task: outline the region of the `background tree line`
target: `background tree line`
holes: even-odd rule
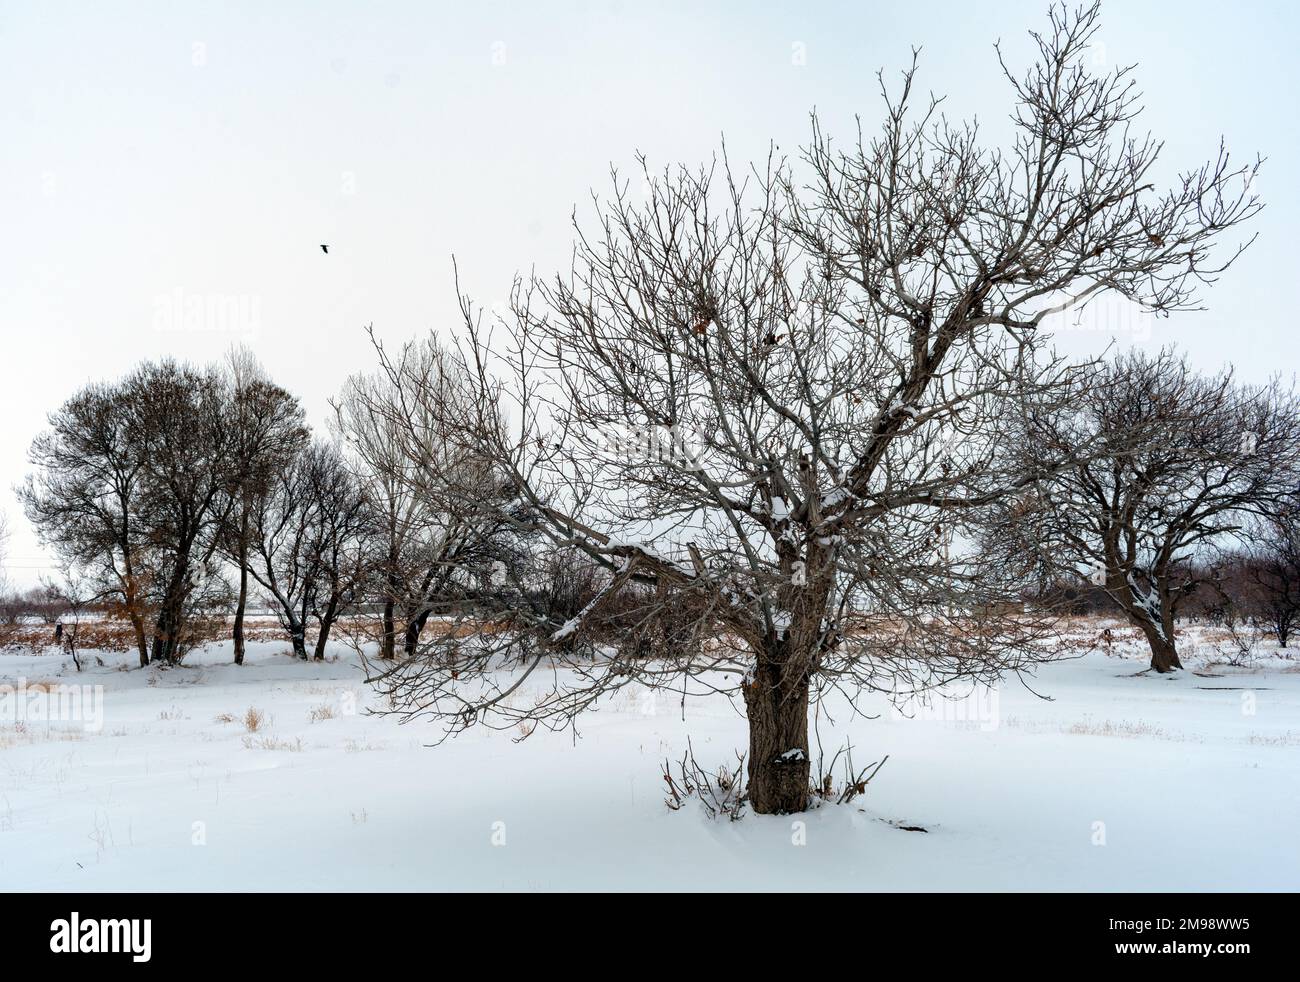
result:
[[[1194,596],[1244,577],[1275,597],[1291,573],[1280,558],[1300,474],[1300,410],[1291,387],[1196,373],[1171,349],[1072,365],[1050,349],[1051,320],[1110,294],[1159,315],[1198,308],[1199,292],[1250,245],[1236,233],[1257,214],[1256,163],[1234,164],[1225,150],[1156,188],[1161,142],[1139,130],[1140,98],[1129,67],[1105,67],[1087,54],[1100,26],[1097,5],[1051,9],[1029,65],[1017,73],[998,55],[1009,93],[1010,136],[997,148],[915,89],[916,57],[894,85],[881,80],[882,124],[835,143],[816,120],[799,155],[733,171],[724,151],[711,166],[653,171],[643,160],[639,198],[617,174],[563,275],[517,279],[507,312],[490,320],[465,296],[454,349],[426,340],[390,352],[377,344],[378,370],[350,379],[333,406],[332,441],[311,438],[296,400],[238,354],[220,368],[148,363],[118,383],[89,386],[60,407],[31,451],[35,472],[20,493],[28,516],[68,566],[84,572],[133,624],[142,663],[179,659],[200,610],[234,607],[236,659],[242,658],[241,615],[252,585],[271,601],[300,658],[338,632],[380,662],[371,675],[395,713],[438,720],[449,735],[474,725],[566,728],[604,695],[633,683],[733,698],[749,720],[749,796],[757,812],[802,811],[817,785],[810,781],[808,709],[827,693],[912,692],[1022,672],[1053,656],[1055,583],[1096,587],[1148,639],[1154,671],[1180,668],[1174,621]],[[697,435],[699,445],[680,457],[610,445],[604,436],[617,430]],[[1236,567],[1214,556],[1242,543],[1267,551]]]
[[[384,431],[384,414],[400,407],[403,393],[388,391],[380,376],[350,378],[336,406],[329,437],[312,436],[297,398],[269,378],[248,351],[236,348],[221,365],[198,367],[167,360],[143,364],[120,381],[88,384],[49,416],[49,429],[34,440],[30,455],[34,470],[17,493],[28,517],[58,557],[66,574],[24,594],[5,593],[0,617],[38,616],[53,623],[75,602],[125,618],[132,627],[140,664],[174,664],[207,635],[200,629],[211,615],[229,619],[236,664],[245,656],[245,615],[251,598],[258,597],[273,610],[299,658],[321,658],[341,616],[359,611],[378,614],[376,624],[351,624],[350,640],[375,640],[383,658],[414,649],[435,605],[455,582],[460,567],[494,547],[493,537],[438,508],[435,497],[414,494],[394,474],[451,465],[409,460]],[[436,387],[442,352],[432,344],[407,346],[408,374],[422,386]]]

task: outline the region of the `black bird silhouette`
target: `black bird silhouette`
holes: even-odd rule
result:
[[[328,245],[326,244],[321,244],[320,247],[324,253],[328,254]]]

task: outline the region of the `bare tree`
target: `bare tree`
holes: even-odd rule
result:
[[[316,493],[320,485],[314,472],[328,449],[313,443],[274,477],[268,493],[254,500],[250,511],[251,553],[250,572],[272,603],[282,627],[289,634],[294,654],[301,659],[306,660],[306,628],[318,585],[321,559],[317,546],[321,502]]]
[[[1153,356],[1133,352],[1115,359],[1094,382],[1065,405],[1031,409],[1020,448],[1033,458],[1085,443],[1101,446],[1095,455],[1041,483],[1034,524],[1020,530],[1036,539],[1040,558],[1056,567],[1067,567],[1101,585],[1149,641],[1152,668],[1161,673],[1180,667],[1173,625],[1179,606],[1215,566],[1193,561],[1240,530],[1249,516],[1267,514],[1293,489],[1300,457],[1300,409],[1293,394],[1277,383],[1255,388],[1236,385],[1229,372],[1211,377],[1198,376],[1174,352],[1164,350]]]
[[[102,593],[115,599],[133,627],[141,666],[149,664],[148,629],[151,583],[145,558],[149,545],[140,514],[143,487],[141,441],[130,409],[124,383],[89,385],[49,416],[50,429],[34,440],[29,457],[35,469],[18,493],[28,517],[43,542],[52,548],[66,564],[97,576]]]
[[[75,569],[64,569],[57,580],[43,580],[42,585],[46,593],[57,600],[61,613],[60,622],[62,629],[59,633],[61,647],[71,658],[77,671],[82,671],[83,667],[79,649],[79,638],[82,622],[90,611],[102,601],[100,587],[95,579]]]
[[[524,567],[493,588],[466,589],[453,611],[462,623],[425,640],[416,658],[385,667],[376,678],[398,714],[439,719],[449,734],[473,725],[566,727],[609,691],[636,682],[689,694],[723,691],[742,701],[749,722],[748,793],[756,812],[799,812],[809,802],[808,704],[830,692],[899,691],[1022,670],[1043,657],[1044,622],[1018,605],[1020,573],[968,547],[983,509],[1051,472],[1051,460],[1026,469],[1002,451],[1012,418],[1026,402],[1052,408],[1077,384],[1079,375],[1044,353],[1047,319],[1110,291],[1162,313],[1194,304],[1194,287],[1236,256],[1211,257],[1213,241],[1256,211],[1248,169],[1232,170],[1225,154],[1160,194],[1150,183],[1160,144],[1133,137],[1137,98],[1127,69],[1093,75],[1085,52],[1098,23],[1096,8],[1053,11],[1032,69],[1010,80],[1016,136],[1004,151],[981,147],[975,124],[954,125],[914,94],[915,62],[884,95],[885,121],[877,135],[836,151],[817,123],[800,163],[773,158],[743,181],[726,165],[656,174],[643,164],[647,197],[639,202],[617,174],[592,229],[578,228],[573,267],[565,276],[516,284],[509,315],[488,324],[466,299],[463,353],[472,399],[440,406],[438,424],[461,452],[490,463],[495,501],[453,482],[440,493],[512,521],[542,555],[576,549],[604,567],[603,585],[583,611],[561,623],[538,613]],[[606,610],[617,599],[619,623],[633,628],[610,633]]]
[[[516,531],[485,502],[497,502],[499,490],[490,464],[461,448],[456,429],[470,404],[464,369],[431,338],[419,343],[407,343],[392,357],[376,342],[381,368],[373,374],[352,376],[335,404],[335,429],[346,443],[369,498],[372,524],[368,538],[369,595],[379,598],[382,612],[377,632],[367,630],[367,621],[358,621],[358,648],[376,641],[381,659],[392,660],[400,650],[411,657],[432,614],[459,593],[458,579],[490,577],[494,567],[517,561]]]
[[[1286,648],[1300,618],[1300,512],[1297,508],[1295,493],[1280,501],[1275,511],[1258,518],[1248,526],[1249,545],[1244,570],[1254,586],[1255,617],[1273,633],[1280,647]]]
[[[167,360],[141,366],[125,381],[126,399],[132,429],[139,443],[140,486],[139,519],[145,530],[154,566],[153,586],[157,611],[149,660],[171,664],[180,660],[186,631],[186,614],[203,595],[216,569],[214,559],[232,503],[229,492],[236,482],[236,469],[230,454],[233,431],[228,392],[217,369],[197,368]]]
[[[291,640],[295,656],[307,659],[306,637],[309,620],[314,616],[318,626],[314,657],[322,660],[332,628],[341,611],[354,600],[353,592],[365,574],[360,539],[369,526],[368,501],[348,469],[336,446],[318,440],[307,447],[274,477],[267,493],[253,500],[250,515],[250,573],[263,590]]]
[[[316,584],[312,592],[313,614],[317,622],[317,636],[314,652],[315,661],[323,659],[332,628],[341,612],[357,600],[357,591],[364,583],[367,570],[363,544],[366,531],[373,527],[369,500],[363,488],[349,469],[339,450],[331,445],[320,444],[316,449],[308,477],[311,497],[317,504],[312,548],[316,557]]]
[[[250,351],[239,346],[228,353],[225,368],[230,404],[230,428],[229,449],[231,506],[223,536],[225,550],[238,570],[238,591],[233,624],[234,662],[242,665],[245,651],[244,620],[248,593],[249,559],[254,503],[270,494],[275,477],[301,452],[309,437],[302,409],[296,397],[272,382]]]
[[[405,591],[402,572],[409,567],[403,558],[424,525],[425,506],[414,492],[414,478],[403,471],[409,467],[389,418],[402,410],[396,408],[390,413],[372,412],[372,407],[384,404],[392,395],[381,376],[357,374],[349,378],[334,405],[336,430],[350,451],[356,469],[370,499],[372,520],[367,551],[370,574],[368,591],[378,602],[382,613],[378,640],[381,658],[394,658],[399,628],[397,621],[398,604]]]
[[[236,662],[242,661],[251,516],[255,503],[269,494],[272,475],[281,472],[308,437],[298,400],[270,381],[248,352],[234,350],[223,368],[195,368],[170,361],[143,364],[120,383],[87,387],[51,416],[51,429],[33,444],[32,459],[37,469],[20,493],[29,517],[71,570],[94,573],[102,596],[116,598],[135,629],[142,667],[151,660],[173,663],[211,627],[199,624],[228,602],[220,558],[228,556],[240,572],[234,633]]]
[[[8,543],[10,536],[6,515],[0,511],[0,595],[8,595],[8,573],[6,564]]]

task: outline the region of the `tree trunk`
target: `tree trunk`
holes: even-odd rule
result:
[[[406,624],[404,640],[404,651],[409,659],[415,656],[419,638],[432,611],[427,609],[409,619]]]
[[[178,619],[175,615],[171,601],[165,600],[158,614],[152,644],[151,659],[153,663],[173,664],[176,658],[177,646]]]
[[[244,662],[245,648],[244,624],[248,590],[248,546],[249,524],[246,508],[241,518],[239,546],[239,560],[240,574],[238,598],[234,616],[233,634],[234,652],[234,663],[241,666]]]
[[[749,725],[748,794],[751,807],[759,814],[785,814],[805,811],[809,800],[808,681],[806,676],[782,683],[780,676],[782,658],[760,651],[754,675],[743,687]]]
[[[136,580],[132,571],[129,555],[126,560],[126,567],[123,579],[123,593],[124,605],[135,635],[141,669],[149,665],[149,647],[145,624],[145,616],[142,610]]]
[[[290,634],[293,654],[301,660],[307,660],[308,657],[306,649],[305,638],[305,628],[303,624],[296,622],[290,625]]]
[[[330,599],[324,611],[319,619],[319,628],[314,653],[314,660],[319,661],[324,659],[325,649],[332,626],[333,621],[336,617],[338,605],[338,597],[335,593]]]
[[[1152,653],[1150,668],[1162,674],[1183,667],[1177,655],[1176,648],[1171,635],[1167,635],[1153,627],[1144,628]]]
[[[390,598],[384,602],[383,613],[383,635],[381,645],[381,657],[386,660],[391,660],[395,658],[395,633],[394,602]]]
[[[1108,575],[1107,592],[1118,601],[1132,623],[1142,630],[1148,641],[1152,654],[1150,669],[1163,674],[1183,667],[1176,653],[1173,610],[1175,601],[1168,590],[1169,576],[1165,570],[1157,570],[1153,578],[1156,586],[1149,590],[1139,590],[1131,575],[1112,569]]]
[[[189,547],[177,553],[174,569],[159,607],[152,649],[152,661],[175,665],[179,660],[180,643],[185,617],[184,609],[188,594],[188,581],[190,573]]]
[[[128,603],[128,617],[131,623],[135,637],[141,669],[147,667],[149,663],[149,652],[148,641],[144,622],[144,618],[136,607],[135,602],[132,598]]]

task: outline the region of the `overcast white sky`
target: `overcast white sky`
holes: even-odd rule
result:
[[[86,381],[122,375],[139,359],[169,354],[198,361],[217,360],[234,340],[249,343],[278,381],[301,395],[315,423],[347,374],[372,363],[362,328],[369,323],[389,342],[457,327],[450,257],[457,254],[466,287],[483,303],[501,300],[517,269],[554,270],[568,255],[570,210],[639,148],[659,163],[706,160],[725,132],[733,159],[761,154],[770,139],[791,150],[804,139],[813,105],[831,132],[849,136],[855,112],[872,128],[880,119],[874,72],[902,68],[913,45],[923,45],[921,83],[949,97],[949,114],[978,117],[994,133],[1011,105],[991,47],[1001,37],[1014,64],[1027,64],[1026,28],[1044,24],[1046,0],[996,2],[633,3],[616,0],[468,3],[38,3],[0,2],[0,504],[11,525],[10,575],[29,584],[48,563],[11,492],[27,471],[26,451],[49,411]],[[1254,248],[1205,299],[1211,310],[1120,333],[1123,343],[1178,343],[1204,369],[1234,362],[1246,380],[1293,372],[1293,229],[1298,221],[1297,14],[1290,3],[1110,1],[1097,56],[1112,64],[1138,62],[1150,130],[1167,142],[1164,160],[1170,173],[1209,158],[1222,134],[1236,155],[1269,157],[1258,187],[1267,204]],[[1077,330],[1060,335],[1061,349],[1079,353],[1104,347],[1109,331]],[[192,298],[227,306],[197,325],[166,321]]]

